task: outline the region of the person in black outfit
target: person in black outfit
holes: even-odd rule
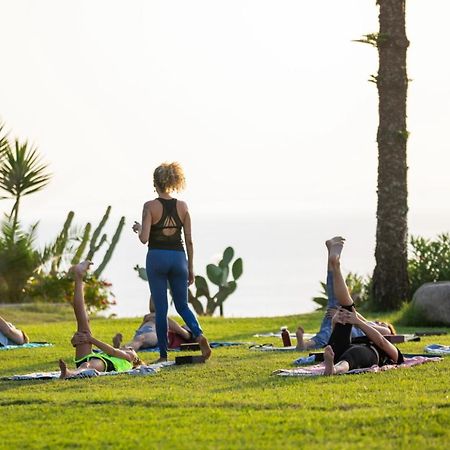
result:
[[[160,353],[159,361],[167,361],[168,335],[168,326],[167,322],[168,308],[167,287],[170,286],[174,304],[177,311],[189,328],[195,341],[199,344],[204,360],[208,359],[211,355],[211,349],[196,317],[189,307],[188,302],[188,284],[194,283],[193,252],[193,246],[191,228],[191,217],[186,203],[170,196],[171,192],[183,190],[185,183],[185,177],[181,167],[177,162],[162,164],[155,169],[153,177],[154,185],[158,197],[145,203],[143,208],[142,225],[138,222],[134,222],[133,229],[143,244],[148,244],[146,270],[156,314],[156,331]],[[184,234],[187,256],[185,252],[182,237],[182,230]]]
[[[324,356],[325,368],[324,375],[332,375],[345,373],[353,369],[370,367],[374,365],[401,364],[404,360],[403,356],[400,351],[373,327],[369,322],[362,320],[356,311],[346,285],[340,269],[340,259],[345,239],[339,236],[326,241],[329,253],[328,262],[333,275],[334,292],[340,306],[332,321],[333,330],[328,343],[324,350]],[[353,325],[359,328],[367,335],[368,342],[363,344],[351,344],[351,333]]]

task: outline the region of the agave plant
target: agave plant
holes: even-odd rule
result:
[[[48,166],[41,161],[37,148],[32,147],[26,142],[22,144],[16,138],[12,149],[7,141],[2,143],[2,156],[0,168],[0,189],[9,195],[0,197],[0,199],[14,199],[14,204],[8,218],[12,220],[12,228],[16,228],[18,221],[18,215],[21,198],[38,191],[45,187],[49,182],[51,175],[47,171]]]

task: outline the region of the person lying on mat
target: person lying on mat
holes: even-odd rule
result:
[[[125,347],[132,348],[136,351],[143,349],[158,347],[158,341],[156,332],[155,313],[152,312],[145,315],[141,324],[136,331],[132,340],[125,345]],[[177,322],[170,318],[168,318],[168,348],[177,348],[181,343],[194,342],[192,335],[187,329],[180,326]],[[113,346],[118,349],[122,344],[123,335],[121,333],[117,333],[113,339]]]
[[[84,261],[70,268],[70,272],[73,276],[75,282],[73,306],[77,324],[77,331],[72,338],[71,342],[75,349],[75,358],[76,370],[69,369],[66,363],[60,358],[59,363],[61,373],[60,378],[65,379],[81,374],[86,371],[94,369],[100,372],[108,372],[113,371],[122,372],[127,371],[142,364],[142,363],[135,351],[131,348],[123,347],[119,349],[113,347],[99,340],[92,336],[88,316],[85,305],[84,298],[84,293],[83,278],[92,263],[91,261]],[[94,344],[101,352],[91,352]]]
[[[339,303],[339,308],[332,320],[332,332],[328,344],[324,350],[324,360],[325,368],[324,375],[342,374],[354,369],[370,367],[374,365],[400,364],[405,361],[399,349],[391,343],[372,325],[361,318],[357,313],[340,269],[340,260],[345,238],[335,237],[327,241],[329,267],[333,276],[333,287],[336,298]],[[354,326],[362,330],[370,341],[366,344],[351,344],[351,331]]]
[[[304,339],[304,330],[300,325],[296,331],[297,342],[296,349],[299,351],[322,348],[326,346],[330,338],[332,330],[332,320],[334,316],[338,311],[339,303],[335,295],[333,285],[333,271],[328,260],[327,273],[327,280],[326,287],[328,300],[327,309],[321,324],[319,332],[310,339]],[[357,313],[358,317],[363,321],[367,323],[378,331],[381,335],[395,335],[396,331],[392,324],[380,321],[375,321],[371,322],[366,320],[361,314]],[[352,327],[352,338],[365,336],[365,334],[360,328]],[[330,249],[327,245],[329,254]]]
[[[25,332],[15,327],[12,323],[8,322],[2,317],[0,315],[0,347],[5,347],[9,345],[22,345],[29,342],[29,338]]]

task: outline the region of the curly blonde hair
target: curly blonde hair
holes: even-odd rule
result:
[[[163,163],[155,169],[153,176],[154,183],[157,188],[164,192],[169,193],[175,191],[179,192],[185,188],[185,178],[183,170],[181,166],[178,162],[173,162],[171,163]]]

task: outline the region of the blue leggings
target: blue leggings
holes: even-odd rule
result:
[[[327,318],[326,314],[322,321],[320,329],[318,333],[314,336],[312,338],[316,344],[315,348],[321,348],[325,347],[328,343],[332,333],[332,327],[331,318]],[[329,270],[327,273],[327,293],[328,299],[327,308],[337,308],[340,306],[338,301],[335,296],[334,292],[333,279],[333,272]],[[363,336],[365,335],[360,329],[356,327],[352,327],[351,334],[351,338]]]
[[[146,270],[155,307],[156,331],[161,358],[166,358],[168,345],[168,325],[167,321],[168,311],[168,304],[167,289],[169,284],[171,291],[174,304],[177,311],[191,331],[194,338],[202,334],[202,330],[195,316],[188,305],[188,270],[186,257],[183,251],[170,250],[150,249],[147,254],[146,265]]]

